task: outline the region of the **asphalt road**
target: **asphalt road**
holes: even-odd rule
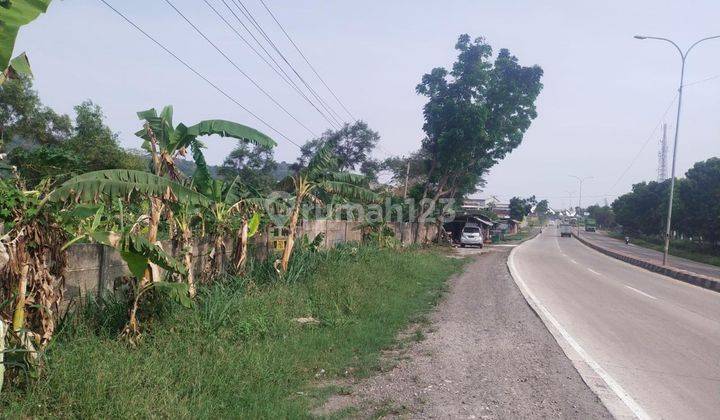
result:
[[[631,243],[627,245],[622,241],[608,236],[599,232],[588,232],[582,231],[581,234],[583,238],[591,241],[608,249],[625,253],[645,260],[654,262],[661,266],[663,253],[662,252],[642,247]],[[670,266],[684,270],[720,279],[720,267],[702,263],[670,255],[668,261]]]
[[[683,419],[719,418],[720,412],[720,294],[638,268],[596,252],[572,238],[560,238],[555,227],[548,227],[540,236],[517,247],[510,263],[518,284],[522,284],[546,322],[562,331],[558,340],[564,349],[571,348],[578,354],[570,355],[584,378],[616,416],[618,405],[640,417]],[[596,378],[587,377],[590,370],[598,374]],[[616,406],[609,402],[614,394]]]

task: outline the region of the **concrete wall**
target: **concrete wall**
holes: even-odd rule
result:
[[[130,275],[129,270],[117,251],[110,247],[97,244],[74,244],[67,251],[67,264],[65,272],[66,293],[64,298],[71,299],[80,296],[114,290],[117,280]],[[362,232],[359,228],[362,223],[357,221],[304,220],[298,227],[297,236],[307,235],[311,242],[319,233],[324,235],[323,248],[331,248],[341,243],[362,241]],[[425,243],[433,241],[437,234],[437,226],[406,222],[392,222],[388,224],[393,230],[396,238],[406,245],[417,243]],[[263,259],[273,252],[271,228],[267,228],[252,238],[250,248],[253,257]],[[202,270],[201,262],[205,258],[198,258],[209,254],[213,245],[207,241],[198,241],[193,245],[194,269],[197,274]],[[234,248],[234,241],[230,237],[225,244],[225,258],[231,258]],[[180,249],[173,249],[171,241],[166,241],[162,243],[164,250],[176,256],[180,254]]]

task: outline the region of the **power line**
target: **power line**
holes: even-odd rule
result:
[[[299,47],[293,40],[283,26],[272,12],[267,5],[264,0],[260,0],[260,1],[266,10],[280,28],[286,37],[294,47],[304,60],[311,69],[316,76],[350,117],[353,121],[357,119],[353,115],[335,93],[328,85],[308,59]]]
[[[683,85],[683,87],[686,87],[702,83],[713,80],[719,78],[720,78],[720,74],[712,76],[703,79],[688,83]]]
[[[615,182],[608,191],[612,191],[632,167],[640,156],[655,134],[656,130],[660,127],[667,114],[677,98],[677,92],[672,100],[663,113],[658,122],[652,130],[650,134],[643,144],[639,151],[633,158],[628,166],[621,174]]]
[[[250,10],[245,5],[242,0],[231,0],[241,12],[251,23],[262,36],[288,66],[302,83],[303,83],[313,96],[318,100],[325,110],[329,113],[342,125],[343,119],[324,100],[297,70],[277,46],[273,40],[268,35],[257,20],[255,18]]]
[[[315,133],[290,112],[245,72],[221,49],[211,40],[191,21],[169,0],[164,1],[173,8],[186,22],[220,54],[239,72],[245,77],[259,90],[275,104],[275,105],[289,116],[312,135],[318,137]]]
[[[271,64],[246,38],[242,36],[224,16],[211,4],[207,0],[203,0],[206,5],[234,32],[236,36],[242,40],[258,57],[262,60],[287,84],[292,88],[314,108],[318,111],[323,118],[330,124],[333,124],[324,113],[320,111],[317,107],[299,88],[289,77],[274,59],[271,55],[270,57],[273,61],[280,69],[280,70]]]
[[[243,105],[236,99],[206,77],[149,34],[140,27],[129,18],[111,5],[105,0],[98,0],[110,9],[159,47],[174,58],[194,74],[199,77],[224,96],[273,131],[292,144],[299,148],[300,146],[280,131]]]

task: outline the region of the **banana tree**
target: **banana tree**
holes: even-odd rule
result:
[[[191,299],[195,297],[197,289],[193,267],[194,256],[193,252],[192,235],[192,229],[194,224],[198,221],[202,222],[202,216],[203,212],[207,208],[199,206],[181,202],[172,207],[175,216],[173,220],[177,228],[174,239],[179,245],[180,251],[182,255],[183,262],[187,272],[186,276],[188,288],[188,294]]]
[[[283,273],[287,271],[294,246],[297,227],[303,203],[310,201],[316,204],[322,203],[317,193],[338,194],[349,198],[367,202],[375,202],[379,200],[379,196],[366,187],[367,180],[363,176],[346,172],[338,172],[339,161],[332,153],[332,144],[328,143],[316,152],[306,166],[284,180],[283,184],[289,187],[294,196],[288,226],[289,231],[282,257],[279,261],[280,269]]]
[[[224,264],[225,247],[224,238],[230,237],[239,218],[240,224],[236,234],[240,251],[234,267],[240,271],[244,268],[247,257],[247,241],[256,232],[259,225],[260,217],[257,211],[262,205],[262,200],[257,194],[253,195],[252,190],[242,183],[237,176],[230,184],[214,179],[206,189],[208,196],[212,201],[209,211],[214,228],[214,239],[210,260],[206,262],[203,272],[202,281],[207,282],[222,271]]]
[[[117,169],[91,172],[72,178],[47,195],[45,201],[56,202],[96,203],[106,200],[128,199],[134,196],[146,197],[170,203],[180,202],[195,206],[209,207],[211,203],[208,198],[186,186],[147,172]],[[96,232],[97,223],[93,223],[93,227],[81,235],[118,249],[135,278],[133,283],[134,295],[133,304],[130,311],[130,319],[124,333],[132,337],[139,333],[139,325],[137,319],[137,309],[142,295],[153,288],[162,289],[172,288],[173,295],[181,295],[176,286],[161,282],[157,270],[153,270],[153,264],[171,272],[187,275],[187,268],[165,253],[149,235],[145,237],[135,234],[133,229],[120,228],[120,232]]]
[[[217,186],[211,176],[202,150],[205,146],[198,140],[198,136],[216,135],[233,138],[248,143],[252,143],[271,148],[275,146],[276,142],[266,135],[259,131],[244,125],[224,120],[204,120],[189,127],[184,124],[173,125],[173,106],[165,106],[159,114],[154,108],[144,111],[138,112],[138,117],[145,122],[142,130],[138,131],[136,135],[144,140],[143,148],[151,154],[153,165],[153,172],[159,176],[166,176],[173,180],[179,180],[183,176],[174,164],[176,159],[187,155],[187,150],[191,150],[196,166],[193,182],[196,189],[202,193],[209,196],[213,195]],[[149,240],[156,241],[160,215],[164,209],[162,201],[157,198],[151,198],[151,205],[149,231]],[[221,257],[217,255],[212,258],[217,261]],[[219,209],[221,217],[223,209]]]

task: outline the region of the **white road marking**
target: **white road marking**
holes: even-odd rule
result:
[[[638,293],[654,300],[657,300],[657,298],[642,291],[627,285],[625,285],[625,287],[634,291]]]
[[[613,377],[593,359],[575,339],[564,329],[553,315],[549,311],[534,295],[529,289],[517,270],[514,261],[514,255],[518,248],[514,248],[511,253],[508,259],[508,264],[511,274],[526,297],[532,301],[535,306],[540,312],[554,327],[565,340],[582,359],[607,385],[625,404],[639,420],[648,420],[651,418],[647,413]]]
[[[571,258],[568,260],[575,264],[577,264],[579,263],[575,260]]]
[[[589,269],[587,270],[599,276],[602,276],[602,274],[590,268],[586,268]]]

